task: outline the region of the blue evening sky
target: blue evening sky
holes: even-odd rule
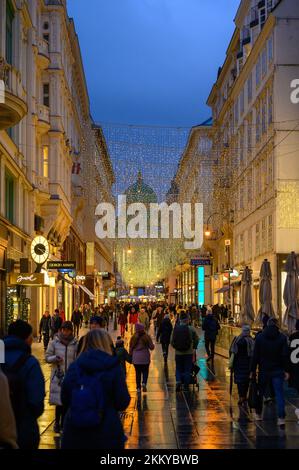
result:
[[[218,67],[223,64],[227,47],[234,29],[233,22],[240,0],[68,0],[68,11],[70,16],[74,18],[80,42],[90,97],[92,114],[95,121],[102,123],[111,123],[190,127],[203,121],[210,116],[210,111],[205,103],[217,75]]]

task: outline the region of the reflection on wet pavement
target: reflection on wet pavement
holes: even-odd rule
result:
[[[191,389],[191,393],[176,393],[174,351],[172,350],[169,357],[168,366],[164,366],[160,344],[156,344],[156,349],[153,353],[147,393],[138,398],[136,391],[134,366],[127,366],[127,383],[132,398],[129,408],[121,416],[127,438],[126,449],[233,449],[272,448],[284,449],[299,448],[299,428],[294,412],[295,407],[299,406],[299,400],[293,392],[287,390],[287,418],[285,430],[276,427],[276,418],[275,405],[265,405],[264,420],[255,424],[250,412],[239,408],[236,387],[231,398],[229,390],[230,373],[227,367],[227,359],[217,356],[213,364],[206,364],[203,342],[201,340],[198,351],[198,363],[201,369],[199,376],[199,391]],[[43,360],[43,352],[40,345],[34,344],[33,353],[41,360],[47,383],[47,394],[45,411],[39,422],[41,434],[40,449],[52,449],[59,448],[59,437],[53,433],[54,408],[48,404],[50,368]]]

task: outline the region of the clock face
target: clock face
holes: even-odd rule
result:
[[[49,256],[49,244],[46,238],[42,236],[38,236],[32,241],[31,248],[31,254],[32,258],[36,263],[37,264],[41,265],[45,263]]]

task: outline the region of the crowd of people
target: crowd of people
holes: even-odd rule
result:
[[[174,350],[176,382],[176,392],[190,392],[192,384],[198,380],[197,352],[201,328],[204,334],[207,362],[214,361],[216,340],[221,326],[220,321],[222,313],[211,306],[177,305],[160,302],[142,303],[130,303],[120,302],[111,307],[104,305],[93,308],[90,304],[75,307],[70,321],[66,320],[62,307],[56,309],[53,316],[46,311],[40,322],[40,337],[45,349],[45,362],[51,366],[49,401],[55,408],[54,432],[61,435],[61,449],[119,449],[124,448],[126,440],[119,413],[127,409],[131,398],[126,384],[127,364],[132,364],[135,370],[137,396],[147,392],[152,352],[160,346],[166,368],[169,360],[170,345]],[[239,406],[246,407],[254,400],[255,420],[261,420],[264,402],[276,399],[278,411],[278,424],[283,426],[285,418],[284,380],[299,391],[299,367],[290,360],[292,339],[299,339],[299,320],[297,324],[297,332],[290,338],[280,331],[277,319],[264,317],[264,328],[253,337],[249,325],[243,325],[241,334],[234,339],[230,348],[229,366],[239,394]],[[4,340],[6,360],[0,372],[1,393],[0,398],[0,448],[38,449],[39,444],[38,418],[44,413],[45,381],[39,361],[30,353],[33,340],[32,326],[20,319],[9,325],[8,334]],[[120,328],[115,344],[109,332],[109,326],[115,329]],[[253,400],[252,388],[256,392]],[[299,420],[299,410],[296,411]]]

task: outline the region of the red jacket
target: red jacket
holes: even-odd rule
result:
[[[129,322],[130,324],[134,324],[138,323],[138,312],[134,313],[130,313],[129,316]]]

